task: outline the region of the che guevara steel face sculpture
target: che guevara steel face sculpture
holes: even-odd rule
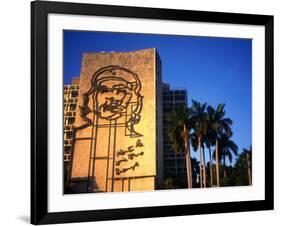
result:
[[[116,120],[122,117],[126,117],[125,124],[126,130],[130,132],[125,134],[134,137],[139,137],[143,135],[135,131],[134,125],[140,123],[143,97],[141,94],[141,83],[138,77],[138,75],[127,69],[117,66],[107,66],[96,71],[91,82],[91,88],[87,92],[83,94],[83,105],[79,107],[80,109],[80,115],[86,123],[84,126],[88,126],[94,123],[87,115],[92,111],[98,118],[109,120]],[[93,97],[93,107],[89,106],[89,98]]]

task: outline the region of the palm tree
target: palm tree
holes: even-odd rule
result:
[[[216,161],[216,177],[217,185],[219,188],[220,184],[219,165],[219,158],[218,139],[220,135],[220,134],[224,133],[228,135],[232,134],[231,128],[232,122],[233,121],[229,118],[225,118],[225,109],[224,111],[225,104],[218,104],[217,108],[215,109],[211,106],[207,106],[208,118],[208,136],[211,140],[211,142],[215,142],[215,150],[214,157]]]
[[[205,143],[209,151],[209,160],[210,166],[209,170],[210,176],[210,186],[213,187],[213,169],[212,152],[211,147],[216,144],[216,133],[213,127],[215,115],[215,111],[213,107],[209,106],[207,108],[207,133],[205,137]]]
[[[190,130],[192,126],[191,115],[191,110],[188,108],[184,106],[179,106],[181,107],[176,108],[173,113],[168,116],[168,123],[167,134],[170,139],[171,140],[173,149],[177,152],[181,152],[184,148],[186,161],[186,166],[187,184],[188,188],[192,188],[192,173],[191,169],[190,150]]]
[[[223,161],[223,174],[225,179],[227,177],[226,172],[226,158],[228,158],[229,162],[232,163],[233,155],[237,156],[238,152],[238,147],[231,139],[232,134],[230,135],[228,135],[224,133],[221,133],[219,139],[219,158],[220,162]]]
[[[202,188],[202,177],[201,168],[203,164],[203,183],[205,188],[206,186],[206,172],[205,159],[205,155],[204,150],[202,150],[204,138],[207,132],[207,118],[206,109],[207,105],[206,103],[202,104],[194,100],[192,100],[192,105],[191,110],[192,108],[192,114],[193,126],[194,134],[197,140],[197,145],[195,145],[195,150],[199,149],[200,155],[200,175],[201,173],[200,180],[200,185]]]
[[[205,139],[205,143],[209,151],[209,160],[210,166],[209,170],[210,176],[210,186],[213,187],[213,170],[212,157],[212,153],[211,146],[215,144],[215,135],[214,133],[210,128],[211,125],[209,120],[208,118],[207,125],[208,123],[208,128],[207,133]]]

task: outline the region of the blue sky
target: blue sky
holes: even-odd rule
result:
[[[99,32],[72,31],[64,31],[64,83],[69,85],[72,77],[79,76],[81,67],[82,53],[84,52],[117,51],[131,51],[146,48],[156,48],[160,56],[162,63],[162,80],[174,87],[182,87],[187,89],[188,95],[188,102],[191,103],[191,99],[207,103],[215,107],[220,103],[226,103],[226,116],[233,120],[233,139],[239,147],[239,153],[243,148],[247,148],[251,145],[252,139],[252,100],[252,41],[248,39],[224,38],[185,36],[145,34]]]

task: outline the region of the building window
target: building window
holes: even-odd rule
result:
[[[76,104],[70,104],[70,110],[72,111],[76,110]]]
[[[68,124],[70,125],[74,124],[75,120],[75,117],[69,117],[68,120]]]
[[[67,131],[66,134],[66,139],[72,139],[73,134],[72,131]]]
[[[72,99],[73,98],[78,97],[78,91],[72,91],[71,94]]]

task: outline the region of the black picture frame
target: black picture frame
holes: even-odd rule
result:
[[[141,218],[173,216],[247,211],[270,210],[274,209],[273,138],[273,89],[274,85],[273,78],[273,16],[215,12],[181,10],[134,7],[126,7],[122,6],[70,3],[36,1],[31,3],[31,224],[44,224],[78,222],[107,220]],[[134,208],[80,211],[64,212],[48,212],[48,175],[47,171],[48,147],[48,97],[47,93],[48,87],[48,47],[47,43],[48,31],[48,13],[80,15],[87,15],[152,19],[205,22],[232,24],[263,25],[265,29],[265,143],[265,199],[256,201],[229,202],[165,206]]]

